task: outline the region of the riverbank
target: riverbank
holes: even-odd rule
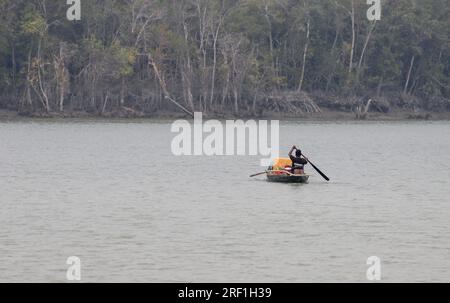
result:
[[[326,110],[322,110],[320,113],[300,114],[273,112],[265,112],[258,115],[254,115],[250,113],[244,113],[237,115],[230,113],[204,113],[203,116],[208,119],[267,119],[290,120],[316,120],[320,121],[351,120],[383,121],[408,120],[450,120],[450,111],[437,112],[427,111],[418,111],[394,110],[387,113],[378,113],[380,112],[369,113],[363,118],[358,118],[354,112],[350,112]],[[52,112],[48,113],[42,112],[38,112],[27,114],[22,114],[15,111],[0,109],[0,120],[33,119],[96,119],[100,120],[105,119],[156,119],[160,120],[175,119],[191,119],[188,114],[173,111],[165,111],[150,113],[131,112],[123,111],[107,112],[102,115],[90,113],[82,111],[60,112]]]

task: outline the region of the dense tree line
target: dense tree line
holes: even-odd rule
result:
[[[43,112],[85,111],[97,114],[119,111],[151,113],[161,110],[200,111],[207,113],[231,112],[256,114],[263,110],[287,112],[315,112],[324,107],[351,110],[371,98],[377,110],[389,110],[392,106],[443,110],[450,109],[450,0],[398,0],[382,1],[382,16],[380,21],[369,21],[366,14],[369,6],[364,0],[82,0],[81,21],[68,21],[66,15],[68,7],[65,0],[0,0],[0,107],[16,110],[22,113]]]

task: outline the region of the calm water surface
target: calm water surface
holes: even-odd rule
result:
[[[157,122],[18,121],[0,123],[0,282],[65,282],[67,266],[66,259],[70,256],[80,256],[82,264],[82,279],[86,282],[322,282],[366,282],[367,257],[375,255],[382,260],[382,279],[387,282],[450,281],[450,122],[333,123],[313,122],[285,122],[280,126],[282,152],[287,153],[292,144],[302,146],[305,154],[333,179],[328,185],[316,173],[308,185],[275,184],[266,182],[263,176],[251,180],[247,176],[260,170],[258,157],[173,157],[170,150],[171,142],[170,123]]]

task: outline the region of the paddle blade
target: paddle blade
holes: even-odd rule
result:
[[[308,160],[309,164],[311,164],[312,167],[327,181],[330,181],[330,179],[318,168],[312,163]]]

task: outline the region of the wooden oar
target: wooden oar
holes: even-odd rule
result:
[[[330,181],[330,179],[317,167],[305,156],[303,155],[311,166],[327,181]]]
[[[263,172],[251,175],[250,178],[258,176],[264,174],[266,174],[266,170],[265,172]]]

